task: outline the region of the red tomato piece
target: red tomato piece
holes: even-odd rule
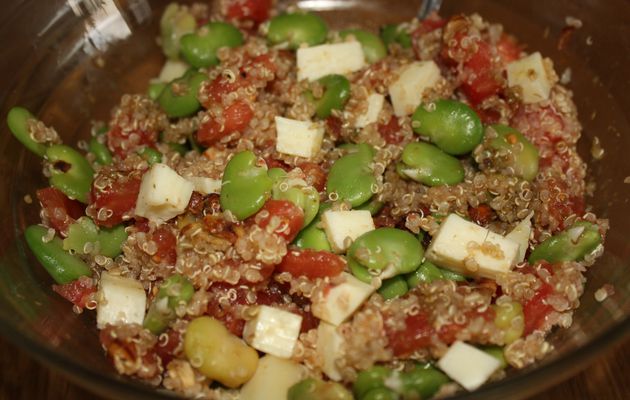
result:
[[[177,330],[169,329],[164,333],[166,338],[165,340],[161,338],[158,341],[155,347],[155,351],[157,355],[162,361],[162,365],[165,366],[173,359],[176,358],[175,352],[177,348],[181,342],[181,334]]]
[[[124,131],[119,127],[114,126],[107,133],[107,144],[110,150],[116,155],[121,158],[125,158],[128,154],[143,146],[154,147],[157,140],[157,132],[147,132],[142,130],[130,131]]]
[[[393,330],[386,325],[386,333],[389,342],[389,346],[392,350],[395,356],[403,356],[408,355],[419,349],[424,348],[429,346],[431,342],[431,337],[435,332],[426,314],[422,312],[416,314],[407,316],[405,320],[405,328],[402,330]]]
[[[84,206],[76,200],[71,200],[56,188],[49,187],[43,189],[37,190],[36,195],[48,219],[49,225],[59,233],[65,236],[68,226],[85,214]]]
[[[277,269],[278,272],[288,272],[295,277],[301,276],[305,276],[312,279],[337,276],[344,270],[346,263],[341,257],[332,253],[325,251],[319,251],[308,249],[300,250],[294,249],[289,251],[278,266]]]
[[[291,167],[287,164],[284,161],[275,159],[270,157],[268,157],[264,159],[268,168],[269,169],[274,168],[278,168],[282,169],[287,172],[291,171]]]
[[[275,232],[278,235],[286,239],[287,242],[291,242],[303,226],[304,218],[303,211],[293,203],[287,200],[269,200],[258,213],[266,211],[269,215],[257,223],[262,228],[266,228],[274,217],[279,219]]]
[[[327,178],[327,174],[320,165],[312,162],[305,162],[300,164],[299,163],[299,168],[303,171],[306,176],[306,182],[316,188],[320,192],[324,190]]]
[[[548,284],[543,282],[541,287],[532,298],[526,301],[523,306],[524,320],[524,336],[527,336],[535,330],[541,327],[546,317],[553,309],[553,307],[545,303],[545,299],[551,294],[553,293],[553,288]]]
[[[155,242],[157,246],[157,252],[151,257],[155,262],[162,263],[169,265],[175,265],[177,258],[176,246],[177,244],[177,239],[170,229],[166,226],[163,226],[156,229],[151,236],[151,240]]]
[[[485,226],[493,220],[496,216],[494,211],[489,205],[485,204],[481,204],[476,207],[468,207],[468,214],[472,221],[479,225]]]
[[[385,124],[378,124],[378,131],[382,138],[389,144],[400,144],[403,138],[399,133],[401,128],[397,116],[392,116],[389,121]]]
[[[502,34],[496,46],[498,54],[504,64],[507,64],[520,58],[520,54],[522,50],[518,44],[515,38],[511,36],[506,34]]]
[[[141,177],[134,175],[126,177],[119,177],[109,185],[103,188],[98,188],[94,184],[91,194],[91,203],[89,207],[91,211],[94,222],[98,225],[108,227],[112,227],[123,222],[123,217],[131,211],[135,206],[140,189]],[[102,213],[99,217],[99,209],[107,210]]]
[[[342,131],[342,122],[340,118],[333,116],[329,116],[325,121],[326,132],[336,141],[340,136]]]
[[[64,298],[80,308],[84,308],[89,300],[91,294],[95,293],[97,290],[93,280],[89,277],[83,276],[76,280],[62,285],[53,285],[52,289]]]
[[[251,20],[258,24],[259,24],[269,19],[270,12],[272,5],[272,0],[231,0],[228,5],[227,12],[227,18],[237,20]]]
[[[466,78],[461,87],[464,92],[472,104],[475,105],[480,103],[487,98],[498,93],[502,88],[502,83],[500,80],[501,73],[492,60],[492,54],[490,45],[486,42],[481,40],[477,42],[477,50],[464,64],[464,71]]]
[[[253,117],[253,112],[250,106],[242,100],[238,100],[223,110],[223,115],[224,122],[222,125],[214,119],[212,119],[201,125],[197,133],[197,139],[200,144],[209,147],[218,141],[222,138],[235,132],[241,132],[246,128]]]

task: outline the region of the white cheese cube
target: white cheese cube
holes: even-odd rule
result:
[[[295,362],[288,360],[275,357],[270,355],[266,355],[259,360],[257,368],[254,375],[248,382],[244,384],[240,391],[239,400],[286,400],[289,388],[306,377],[306,372],[303,366]]]
[[[533,211],[527,217],[514,227],[512,231],[505,236],[506,238],[511,240],[518,244],[519,246],[518,254],[516,259],[516,263],[520,263],[524,261],[527,250],[529,246],[529,241],[531,234],[532,227],[531,220],[533,216]]]
[[[182,77],[190,67],[187,63],[179,60],[167,60],[164,65],[158,77],[153,81],[159,83],[168,83],[175,79]]]
[[[143,175],[138,198],[136,203],[135,214],[138,216],[144,217],[152,221],[159,223],[166,221],[184,212],[188,204],[194,188],[192,183],[181,176],[167,165],[158,163],[153,165],[151,169]]]
[[[341,374],[336,364],[336,360],[342,356],[341,353],[344,340],[343,336],[337,331],[337,327],[328,323],[321,321],[318,327],[317,350],[318,356],[322,364],[322,370],[331,380],[340,381],[342,378]]]
[[[399,69],[397,79],[390,85],[388,89],[394,110],[395,116],[404,116],[412,114],[421,103],[426,90],[435,86],[439,81],[441,77],[440,71],[437,65],[432,61],[418,61],[404,66]]]
[[[97,295],[97,327],[100,329],[104,328],[107,324],[130,323],[142,324],[144,319],[146,304],[146,295],[143,287],[141,283],[134,279],[112,275],[107,272],[102,272]]]
[[[460,341],[455,341],[441,359],[437,363],[438,367],[467,390],[472,391],[480,387],[500,366],[500,362],[494,357],[470,345]]]
[[[383,107],[384,101],[384,96],[378,93],[374,93],[367,97],[367,107],[365,111],[356,118],[355,123],[355,128],[362,128],[372,123],[376,122],[381,111]]]
[[[322,124],[309,121],[299,121],[281,117],[275,117],[276,131],[277,135],[276,140],[276,149],[279,153],[307,158],[312,158],[320,151],[325,129]]]
[[[350,274],[344,272],[342,275],[346,278],[344,282],[328,290],[322,298],[314,300],[312,307],[312,314],[320,319],[336,326],[342,323],[356,311],[368,298],[376,289],[374,287],[359,280]]]
[[[302,318],[301,316],[287,311],[263,305],[259,307],[255,318],[246,323],[243,334],[245,341],[257,350],[282,358],[290,358],[298,338],[301,326]]]
[[[342,252],[347,249],[350,243],[363,234],[367,232],[376,229],[371,215],[369,211],[365,210],[335,211],[329,210],[324,212],[321,219],[328,239],[331,245],[336,252]],[[350,242],[345,240],[350,237]]]
[[[433,238],[425,256],[430,261],[442,267],[464,274],[494,279],[498,276],[509,271],[516,262],[519,249],[519,245],[513,241],[471,222],[465,220],[455,214],[450,214],[442,223],[438,232]]]
[[[215,179],[207,177],[189,177],[185,178],[192,183],[195,191],[204,195],[214,193],[218,194],[221,190],[222,181],[219,179]]]
[[[351,73],[361,69],[366,65],[364,55],[361,44],[356,41],[331,44],[326,44],[305,48],[298,48],[297,55],[298,80],[306,80],[313,81],[330,74],[338,74],[343,75]]]
[[[522,95],[522,99],[524,103],[536,103],[548,99],[553,84],[547,74],[541,54],[538,51],[528,56],[512,62],[507,65],[508,86],[513,87],[520,87]]]

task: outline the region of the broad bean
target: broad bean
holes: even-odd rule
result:
[[[340,37],[345,38],[351,35],[361,44],[366,61],[371,64],[383,58],[387,55],[387,50],[384,43],[379,36],[367,31],[359,29],[348,29],[340,32]]]
[[[50,164],[49,170],[50,174],[49,183],[54,187],[60,190],[66,195],[83,203],[87,203],[93,179],[94,171],[87,160],[78,152],[70,147],[63,145],[52,145],[46,149],[46,157]]]
[[[336,193],[338,200],[347,201],[354,207],[360,206],[370,199],[373,195],[376,182],[371,165],[374,151],[371,146],[364,144],[359,144],[348,154],[336,160],[332,166],[328,175],[326,188],[329,198],[332,193]]]
[[[422,142],[413,142],[406,145],[402,154],[402,162],[397,165],[397,171],[404,177],[409,178],[429,186],[454,185],[463,181],[465,173],[463,167],[458,159],[448,154],[431,144]]]
[[[27,109],[20,107],[13,107],[9,112],[7,116],[7,123],[10,130],[17,139],[30,151],[42,157],[46,154],[47,146],[34,140],[30,134],[29,125],[29,120],[35,120],[35,118]]]
[[[288,43],[290,49],[296,49],[303,44],[310,46],[318,45],[325,42],[328,32],[328,27],[322,18],[312,13],[290,13],[279,15],[271,19],[268,29],[267,38],[272,44]]]
[[[384,387],[384,381],[390,376],[392,372],[389,368],[382,366],[374,366],[366,370],[360,371],[353,385],[353,392],[358,399],[363,399],[366,394],[372,390]]]
[[[242,151],[231,158],[225,169],[222,182],[222,189],[220,195],[220,203],[223,209],[232,212],[239,220],[243,220],[259,211],[271,196],[273,181],[267,174],[267,167],[263,164],[259,165],[257,157],[250,151]]]
[[[506,361],[503,348],[498,346],[486,346],[479,348],[483,351],[495,358],[500,362],[500,368],[503,369],[507,367],[508,365],[507,361]]]
[[[399,44],[402,48],[406,49],[411,48],[412,42],[410,34],[399,25],[390,24],[384,25],[381,29],[381,37],[387,49],[389,49],[390,45],[395,43]]]
[[[494,305],[493,308],[495,312],[495,316],[494,323],[496,326],[504,331],[504,340],[505,344],[509,344],[520,338],[524,331],[524,315],[522,307],[520,303],[515,301],[509,302]]]
[[[123,225],[121,225],[111,228],[100,228],[88,217],[82,217],[74,223],[69,226],[67,236],[63,241],[63,249],[69,251],[80,254],[91,254],[95,255],[99,254],[107,257],[114,258],[122,252],[122,247],[128,236]]]
[[[449,270],[440,268],[428,261],[424,261],[418,269],[407,275],[407,283],[410,289],[411,288],[415,287],[422,283],[432,283],[433,281],[443,279],[457,281],[464,281],[467,279],[462,275]]]
[[[347,78],[341,75],[328,75],[319,79],[318,81],[324,88],[324,93],[322,97],[316,101],[316,114],[319,118],[324,119],[330,116],[333,110],[342,110],[350,96],[350,83]]]
[[[580,261],[588,254],[595,250],[602,243],[602,237],[597,226],[587,221],[578,221],[569,228],[547,239],[538,245],[531,253],[528,262],[533,264],[540,260],[544,260],[551,263],[567,261]]]
[[[304,220],[303,227],[308,226],[318,213],[319,207],[319,193],[314,187],[306,185],[306,183],[297,181],[290,179],[284,170],[278,168],[274,168],[268,171],[268,176],[274,181],[272,191],[272,198],[276,200],[287,200],[298,206],[304,212]]]
[[[405,279],[401,276],[396,276],[389,279],[384,280],[381,286],[378,290],[378,293],[386,300],[396,298],[402,296],[406,294],[409,288]]]
[[[101,165],[108,165],[112,163],[113,159],[112,155],[110,151],[106,145],[100,141],[98,137],[91,137],[89,144],[89,150],[94,156],[97,163]]]
[[[445,383],[449,382],[449,377],[429,364],[425,365],[418,365],[411,371],[401,373],[402,389],[403,398],[408,399],[416,398],[427,399],[431,398]]]
[[[185,75],[170,82],[157,99],[158,103],[170,118],[174,118],[185,117],[193,114],[199,109],[201,105],[197,97],[201,84],[208,79],[208,75],[193,71],[189,71]]]
[[[156,101],[167,86],[167,84],[163,82],[159,82],[155,83],[151,83],[148,88],[147,91],[147,96],[151,99]]]
[[[373,199],[356,208],[358,210],[365,210],[369,211],[372,216],[374,216],[380,212],[383,208],[385,204],[382,202],[377,200],[377,199]]]
[[[539,153],[537,148],[520,132],[508,126],[496,124],[489,127],[495,131],[498,136],[490,141],[490,145],[493,149],[508,152],[510,159],[509,164],[513,169],[516,175],[528,181],[532,181],[536,176],[538,172],[539,162]]]
[[[161,44],[163,53],[170,59],[178,59],[180,50],[180,40],[183,35],[194,32],[197,26],[196,18],[184,7],[176,3],[171,3],[166,8],[162,15],[160,22]]]
[[[360,400],[399,400],[399,395],[393,390],[386,387],[380,387],[371,390],[364,395]]]
[[[352,400],[352,395],[344,386],[339,383],[331,381],[324,381],[312,378],[307,378],[295,384],[288,389],[287,400]]]
[[[196,33],[189,33],[181,37],[180,44],[181,53],[186,61],[195,68],[205,68],[219,64],[219,60],[217,56],[217,51],[221,48],[226,47],[233,48],[242,45],[244,40],[241,32],[234,26],[225,22],[211,22],[201,27]]]
[[[326,234],[324,230],[319,227],[320,219],[322,213],[331,207],[331,203],[321,203],[317,215],[309,225],[300,231],[294,243],[297,247],[304,249],[311,249],[321,251],[332,251],[331,247]]]
[[[174,274],[164,280],[144,319],[143,326],[157,336],[166,329],[171,321],[176,318],[175,310],[178,306],[188,304],[194,293],[194,287],[187,278],[179,274]]]
[[[162,161],[162,153],[157,150],[150,147],[145,147],[138,151],[139,155],[147,162],[150,167],[154,164],[159,163]]]

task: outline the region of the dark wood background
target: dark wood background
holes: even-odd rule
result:
[[[69,382],[59,373],[42,366],[25,353],[12,345],[0,337],[0,399],[23,400],[82,400],[86,399],[105,400]],[[602,354],[601,358],[574,377],[530,399],[535,400],[593,399],[612,400],[630,399],[630,340],[612,349],[606,354]]]

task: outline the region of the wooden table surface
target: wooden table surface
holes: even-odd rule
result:
[[[22,351],[16,348],[5,340],[0,337],[0,395],[0,399],[23,400],[82,400],[86,399],[105,400],[69,382],[59,373],[42,366]],[[555,386],[544,392],[528,400],[551,400],[582,399],[615,400],[630,399],[630,340],[613,349],[577,375],[561,384]]]

